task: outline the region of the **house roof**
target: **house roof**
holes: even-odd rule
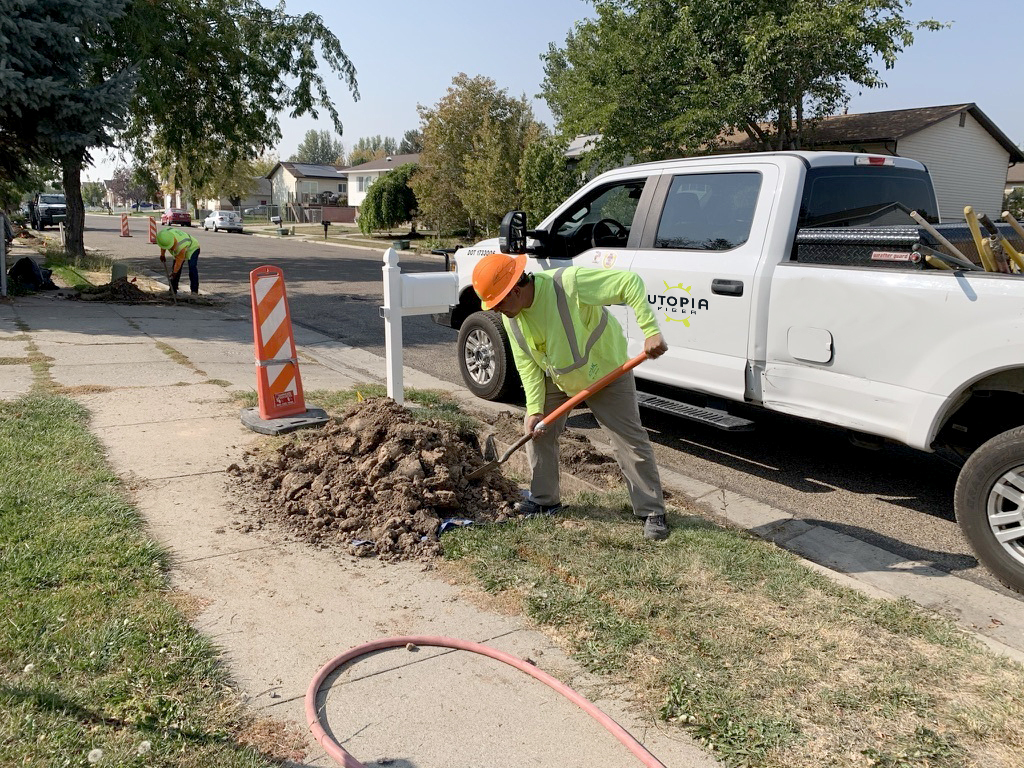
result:
[[[368,162],[347,168],[346,171],[353,172],[388,170],[407,163],[414,163],[419,161],[419,154],[400,154]]]
[[[1009,167],[1007,175],[1007,185],[1024,185],[1024,164],[1017,164]]]
[[[809,140],[804,140],[805,147],[894,142],[920,131],[961,112],[967,112],[983,126],[1010,155],[1010,162],[1024,162],[1024,153],[973,102],[950,105],[831,116],[823,118],[811,130]],[[744,131],[726,138],[726,144],[731,144],[737,149],[752,149],[754,144]]]
[[[279,166],[296,178],[340,178],[346,176],[347,166],[308,164],[282,161],[277,163],[267,175],[268,179],[276,172]]]

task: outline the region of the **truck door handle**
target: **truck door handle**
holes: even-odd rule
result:
[[[712,292],[719,295],[738,296],[743,296],[743,282],[738,280],[716,279],[712,279]]]

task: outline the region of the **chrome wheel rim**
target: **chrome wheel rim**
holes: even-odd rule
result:
[[[464,358],[468,374],[475,384],[483,386],[488,385],[494,377],[496,367],[495,350],[490,338],[486,332],[478,329],[472,331],[467,335],[464,352]]]
[[[987,518],[992,534],[1007,554],[1019,564],[1024,565],[1024,464],[1007,471],[995,482],[989,494],[987,506]]]

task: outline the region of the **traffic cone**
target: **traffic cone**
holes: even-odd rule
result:
[[[305,426],[327,423],[327,413],[318,408],[308,409],[305,403],[282,270],[272,266],[262,266],[250,272],[250,283],[257,383],[258,409],[243,409],[242,421],[253,430],[266,434],[278,434]]]

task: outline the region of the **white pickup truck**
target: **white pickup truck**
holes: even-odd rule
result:
[[[507,215],[501,237],[455,251],[451,264],[459,276],[459,303],[435,321],[459,329],[458,360],[467,386],[480,397],[496,400],[513,394],[519,385],[499,316],[482,310],[471,286],[471,271],[481,256],[498,250],[528,253],[530,271],[573,265],[634,270],[641,275],[670,351],[635,370],[636,377],[672,387],[679,400],[641,393],[641,404],[727,429],[750,429],[752,422],[728,412],[729,402],[753,405],[846,428],[863,439],[891,440],[925,451],[943,450],[964,460],[955,492],[956,518],[982,562],[1006,585],[1024,593],[1024,275],[995,273],[950,259],[936,231],[976,264],[982,259],[965,224],[918,225],[908,214],[912,211],[937,224],[937,203],[925,166],[909,159],[834,152],[785,152],[682,159],[637,165],[607,172],[590,181],[531,231],[519,211]],[[614,306],[634,356],[644,341],[630,311]],[[1011,228],[991,225],[1021,252],[1024,245]]]

